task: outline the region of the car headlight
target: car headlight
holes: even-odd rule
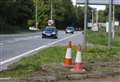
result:
[[[52,32],[52,34],[57,34],[54,32]]]
[[[45,31],[41,32],[44,34],[45,34]]]

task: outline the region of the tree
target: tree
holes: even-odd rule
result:
[[[9,23],[8,25],[8,15],[12,15],[8,13],[11,12],[10,7],[16,2],[13,0],[3,0],[1,1],[0,2],[0,33],[10,32],[8,31],[12,32],[16,31],[15,30],[14,31],[10,25]]]
[[[106,17],[105,12],[105,11],[100,10],[99,13],[99,22],[106,22],[106,20],[108,16],[108,14]]]
[[[120,13],[120,6],[119,5],[115,5],[115,19],[118,21],[120,21],[120,15],[119,17]],[[105,16],[108,16],[106,18],[108,18],[109,10],[109,6],[106,6],[106,10],[104,12]],[[107,19],[107,20],[108,20],[109,19]]]
[[[32,0],[34,1],[34,6],[38,5],[37,6],[37,14],[38,12],[37,16],[39,25],[39,28],[41,28],[45,26],[46,24],[47,26],[48,16],[48,10],[49,10],[47,5],[45,1],[44,0]],[[37,1],[37,5],[36,2],[36,1]],[[35,15],[34,16],[35,18]]]
[[[11,10],[13,11],[9,13],[13,16],[9,16],[9,19],[13,19],[8,22],[17,21],[12,23],[14,24],[22,27],[26,27],[27,25],[27,23],[28,19],[32,19],[32,18],[34,14],[34,8],[35,10],[33,3],[33,1],[31,0],[16,0],[16,3],[12,6],[10,10]]]
[[[34,12],[34,8],[33,1],[31,0],[3,0],[1,1],[0,2],[0,13],[1,11],[0,16],[1,23],[0,21],[0,27],[2,30],[0,32],[4,33],[5,32],[14,32],[18,30],[16,29],[28,29],[27,26],[27,21],[30,19],[32,19],[34,13],[32,12]],[[18,28],[19,27],[21,28]]]
[[[69,25],[70,27],[70,25],[74,25],[74,17],[75,19],[74,14],[75,14],[73,5],[72,4],[71,0],[52,0],[53,8],[53,18],[55,21],[56,26],[61,29],[62,29]],[[50,13],[49,16],[50,18]],[[49,6],[50,8],[50,5]]]
[[[115,6],[115,19],[119,21],[120,23],[120,6]]]
[[[77,6],[79,7],[75,6],[76,12],[76,16],[75,14],[76,20],[75,28],[76,26],[78,28],[79,27],[83,28],[84,26],[84,15],[83,8],[79,6]]]

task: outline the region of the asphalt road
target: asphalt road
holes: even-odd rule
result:
[[[29,54],[30,53],[38,50],[44,48],[55,45],[64,45],[70,40],[74,43],[72,44],[76,44],[76,45],[80,43],[81,44],[83,44],[83,40],[84,41],[82,32],[76,32],[73,34],[65,34],[65,32],[63,31],[59,31],[58,34],[58,39],[42,39],[41,36],[41,32],[34,33],[20,34],[3,35],[0,35],[0,66],[4,65],[5,64],[15,60]]]

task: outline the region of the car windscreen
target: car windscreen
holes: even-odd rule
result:
[[[74,30],[74,28],[68,27],[70,28],[66,28],[69,30]]]
[[[50,32],[56,31],[55,30],[55,28],[46,28],[45,31]]]

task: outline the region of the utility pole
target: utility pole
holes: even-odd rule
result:
[[[93,18],[94,14],[94,10],[92,8],[92,26],[93,28],[94,20]]]
[[[99,20],[98,12],[99,12],[96,8],[96,25],[98,29],[98,18]]]
[[[36,26],[35,24],[36,28],[38,28],[38,11],[37,13],[38,9],[37,4],[37,0],[35,0],[35,22]]]
[[[108,48],[112,48],[112,6],[113,0],[109,0],[109,23],[108,36]]]
[[[113,21],[112,25],[113,23],[112,27],[113,25],[112,30],[112,37],[114,40],[115,34],[115,6],[113,4]]]
[[[85,0],[85,4],[84,17],[84,48],[87,48],[87,36],[86,32],[88,24],[88,15],[87,17],[88,9],[88,0]]]
[[[51,1],[51,20],[53,20],[53,5],[52,0]]]

